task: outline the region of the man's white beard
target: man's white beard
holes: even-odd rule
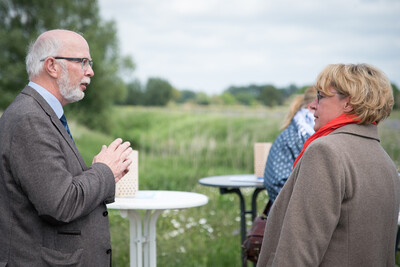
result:
[[[85,95],[83,91],[80,90],[80,83],[75,87],[71,86],[69,82],[68,70],[67,68],[63,66],[62,69],[62,73],[60,77],[57,81],[61,96],[70,103],[76,102],[82,99],[83,99],[84,95]],[[89,82],[90,84],[90,79]]]

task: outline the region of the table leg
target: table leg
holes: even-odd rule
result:
[[[260,192],[264,190],[264,188],[257,188],[254,190],[252,195],[251,210],[246,210],[245,200],[239,188],[235,188],[231,189],[227,188],[220,188],[220,194],[234,193],[238,195],[240,200],[240,209],[241,231],[240,229],[241,235],[241,244],[244,244],[243,243],[246,238],[247,229],[246,224],[246,214],[251,214],[252,216],[252,221],[255,221],[254,220],[257,215],[257,197]],[[242,259],[243,257],[243,250],[241,250]]]
[[[245,200],[240,190],[241,189],[236,188],[232,189],[224,188],[220,188],[220,193],[223,194],[234,193],[238,195],[240,200],[240,215],[241,231],[240,229],[241,235],[241,243],[243,243],[246,237],[246,220],[245,216],[246,212],[245,207]]]
[[[135,210],[129,210],[128,212],[125,210],[121,210],[120,213],[123,218],[128,216],[130,225],[130,267],[140,267],[144,266],[149,267],[156,267],[156,223],[159,216],[164,210],[146,211],[142,225],[142,218],[139,212]]]
[[[129,221],[130,235],[130,267],[136,267],[143,266],[142,249],[143,242],[142,227],[142,221],[140,215],[137,211],[133,210],[129,210],[129,212],[125,210],[121,210],[120,213],[122,218],[128,217]]]
[[[252,216],[252,220],[253,222],[256,217],[257,215],[257,200],[258,194],[262,191],[266,189],[264,188],[256,188],[253,193],[252,196],[252,210],[251,208]]]
[[[156,260],[156,223],[159,216],[164,210],[156,210],[151,216],[148,210],[146,213],[145,231],[144,233],[147,237],[148,241],[145,247],[145,258],[146,256],[149,262],[149,265],[144,264],[146,265],[144,266],[157,267]]]
[[[149,253],[150,249],[150,245],[148,241],[149,235],[148,237],[149,229],[149,223],[151,216],[151,210],[147,210],[145,215],[144,220],[143,236],[146,240],[147,239],[143,244],[144,263],[144,266],[150,266],[150,262],[149,261],[150,255]]]

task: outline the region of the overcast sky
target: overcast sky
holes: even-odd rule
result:
[[[368,63],[376,66],[385,72],[391,81],[400,87],[400,0],[231,0],[99,0],[101,14],[104,19],[116,21],[122,55],[131,55],[137,66],[132,78],[138,78],[144,85],[149,77],[156,77],[166,79],[179,90],[187,89],[208,94],[219,94],[232,85],[239,86],[271,84],[277,87],[282,87],[292,84],[299,86],[312,84],[321,70],[329,63]]]

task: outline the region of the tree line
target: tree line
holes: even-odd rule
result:
[[[54,1],[32,0],[0,0],[0,110],[4,110],[29,81],[25,68],[25,57],[28,44],[36,39],[39,34],[47,30],[59,28],[68,29],[81,33],[89,43],[91,54],[94,64],[95,76],[81,104],[66,105],[66,111],[71,110],[77,120],[89,127],[99,129],[107,133],[111,126],[111,109],[115,104],[126,105],[164,106],[172,102],[180,104],[190,102],[201,105],[263,105],[271,107],[283,104],[290,95],[304,91],[306,87],[299,87],[292,85],[285,88],[277,88],[271,84],[263,85],[232,86],[224,90],[221,94],[210,96],[202,92],[195,92],[189,89],[180,90],[171,85],[167,80],[157,77],[149,78],[144,86],[139,81],[125,82],[121,77],[134,77],[135,63],[131,56],[121,55],[118,42],[116,25],[114,21],[106,21],[100,17],[99,6],[97,0],[62,0]],[[397,87],[393,84],[393,90],[395,98],[395,109],[400,109],[400,94]]]
[[[117,104],[128,105],[160,106],[164,106],[171,102],[181,104],[189,102],[200,105],[208,105],[212,104],[227,105],[245,105],[250,106],[259,105],[263,105],[271,107],[278,105],[282,105],[288,97],[295,93],[303,92],[307,87],[298,88],[296,85],[291,85],[285,88],[277,88],[272,85],[264,85],[234,86],[229,87],[220,94],[208,95],[202,92],[195,92],[189,89],[179,90],[170,84],[167,80],[160,78],[153,77],[148,79],[146,84],[142,85],[139,80],[135,80],[127,84],[127,94],[125,99],[117,102]]]
[[[146,85],[142,85],[139,80],[135,80],[127,84],[127,93],[125,98],[117,102],[117,104],[124,105],[162,106],[166,106],[169,103],[173,102],[179,104],[187,103],[188,102],[200,105],[244,105],[248,106],[261,105],[272,107],[284,104],[287,99],[292,95],[302,93],[308,88],[308,86],[298,87],[292,84],[287,87],[279,88],[269,84],[263,85],[231,86],[218,95],[216,94],[210,96],[202,92],[196,92],[187,89],[183,90],[179,90],[172,86],[167,80],[160,78],[153,77],[148,79]],[[400,109],[400,92],[396,85],[392,84],[393,93],[395,101],[394,109]]]

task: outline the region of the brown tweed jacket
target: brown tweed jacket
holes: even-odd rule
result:
[[[6,110],[0,119],[0,266],[97,266],[110,266],[111,254],[109,227],[106,204],[114,201],[115,183],[112,172],[106,164],[97,163],[88,168],[85,164],[77,148],[52,109],[42,97],[30,87],[26,87]]]

